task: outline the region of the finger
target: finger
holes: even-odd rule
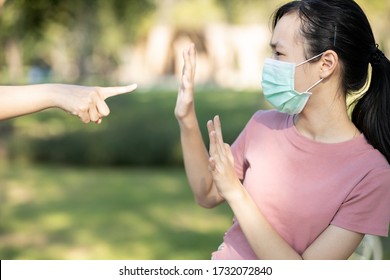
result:
[[[187,50],[183,52],[184,63],[182,77],[182,82],[184,86],[185,87],[189,87],[192,80],[192,71],[193,73],[192,65],[189,53],[189,50]]]
[[[187,76],[190,79],[192,79],[193,75],[194,67],[193,69],[194,63],[194,49],[191,45],[188,49],[184,50],[183,55],[184,63],[183,72],[183,76]]]
[[[209,147],[209,152],[210,156],[217,156],[218,151],[216,139],[216,135],[214,131],[212,131],[209,135],[210,146]]]
[[[90,121],[89,113],[87,112],[80,112],[78,115],[80,119],[83,123],[89,123]]]
[[[207,126],[209,134],[209,154],[211,155],[215,155],[216,151],[216,140],[214,128],[213,123],[210,119],[207,123]]]
[[[218,115],[214,117],[214,128],[216,135],[216,145],[219,153],[224,154],[225,154],[225,146],[224,148],[225,142],[224,144],[222,132],[220,119]]]
[[[89,110],[89,117],[90,121],[96,122],[97,121],[102,117],[100,116],[96,107],[97,106],[92,106]]]
[[[214,131],[214,125],[212,121],[210,119],[207,123],[207,127],[209,135],[212,131]]]
[[[195,71],[194,67],[195,61],[195,50],[193,44],[187,48],[183,51],[183,55],[184,65],[182,71],[181,84],[179,89],[179,93],[184,93],[188,92],[191,93],[193,92],[194,84],[194,79]]]
[[[186,73],[186,69],[187,71],[190,63],[189,62],[189,51],[188,49],[184,49],[182,54],[184,63],[182,70],[182,75],[183,77]]]
[[[127,86],[111,87],[98,87],[98,90],[99,92],[102,96],[104,100],[110,97],[116,96],[121,94],[128,93],[133,91],[137,88],[137,84],[132,84]]]
[[[195,44],[192,43],[190,46],[189,51],[189,58],[192,68],[192,78],[194,78],[194,75],[196,67],[196,53]]]
[[[209,135],[210,140],[209,155],[214,158],[214,160],[219,162],[220,157],[220,153],[218,148],[217,146],[216,135],[214,131],[212,131]]]
[[[216,165],[215,161],[213,157],[209,157],[208,170],[211,172],[215,171],[216,167]]]
[[[183,52],[183,57],[185,64],[190,65],[192,65],[191,61],[190,56],[192,45],[190,45],[190,46],[184,49]]]
[[[223,143],[223,138],[221,124],[219,115],[216,115],[214,118],[213,123],[214,121],[214,128],[216,132],[218,139],[219,140]]]
[[[109,107],[108,106],[105,101],[101,100],[100,99],[97,103],[97,109],[100,116],[100,117],[107,116],[109,115],[110,111]]]
[[[232,154],[231,148],[229,144],[225,143],[224,145],[226,154],[230,163],[234,166],[234,159],[233,152]]]

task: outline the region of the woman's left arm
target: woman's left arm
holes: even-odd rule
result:
[[[227,201],[240,225],[242,230],[253,250],[259,259],[347,259],[353,252],[359,244],[364,235],[330,225],[309,247],[302,255],[298,254],[272,227],[256,205],[246,190],[242,185],[235,173],[233,156],[229,146],[223,142],[221,124],[218,116],[207,124],[210,138],[209,161],[209,169],[220,194]]]

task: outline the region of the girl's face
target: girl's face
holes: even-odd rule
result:
[[[283,16],[278,22],[273,32],[270,44],[272,51],[272,58],[277,60],[289,62],[297,64],[307,60],[305,56],[305,41],[300,32],[300,20],[296,13],[290,13]],[[306,63],[295,68],[295,90],[302,92],[308,89],[312,85],[319,80],[319,71],[315,71],[317,66],[318,68],[320,64],[319,60],[316,62]]]

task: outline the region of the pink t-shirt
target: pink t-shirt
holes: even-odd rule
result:
[[[352,231],[368,234],[387,236],[390,218],[390,167],[384,156],[370,145],[362,134],[349,141],[333,144],[319,143],[302,136],[295,128],[292,116],[272,110],[270,111],[259,111],[255,114],[232,146],[237,174],[260,210],[277,232],[300,254],[331,224]],[[245,237],[236,219],[234,219],[232,227],[225,233],[224,240],[218,251],[213,253],[212,259],[257,259]]]

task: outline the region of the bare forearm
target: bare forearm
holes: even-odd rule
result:
[[[278,234],[265,218],[251,198],[244,188],[236,188],[239,190],[234,197],[227,200],[237,219],[243,232],[256,255],[261,259],[301,259],[303,258]]]
[[[335,226],[329,225],[313,243],[300,255],[275,231],[255,204],[246,191],[243,188],[241,193],[236,194],[236,198],[227,200],[237,219],[243,232],[256,255],[261,259],[266,259],[317,260],[321,259],[338,260],[347,259],[357,247],[363,238],[363,234],[351,231]]]
[[[208,160],[209,156],[200,131],[196,117],[189,124],[185,125],[181,122],[180,127],[180,134],[183,153],[183,159],[188,180],[196,200],[198,204],[206,208],[211,208],[217,205],[223,201],[222,197],[218,193],[213,185],[212,177],[208,169]]]
[[[55,102],[52,90],[51,89],[53,86],[49,84],[42,84],[38,85],[14,86],[0,86],[0,119],[6,119],[14,117],[28,114],[46,109],[55,106]]]
[[[196,53],[194,44],[191,44],[187,49],[183,51],[184,64],[182,73],[181,82],[179,87],[177,100],[175,108],[175,115],[180,127],[180,133],[184,163],[188,179],[196,200],[198,204],[206,208],[210,208],[215,206],[223,201],[214,185],[212,177],[208,169],[208,153],[202,138],[195,111],[194,98],[194,80],[196,64]]]
[[[15,117],[32,113],[53,107],[59,108],[71,114],[79,117],[82,122],[87,123],[91,121],[101,123],[103,117],[107,117],[110,111],[105,101],[107,98],[134,91],[138,86],[135,84],[125,86],[103,87],[95,87],[66,84],[40,84],[36,85],[16,86],[0,86],[0,120]]]

